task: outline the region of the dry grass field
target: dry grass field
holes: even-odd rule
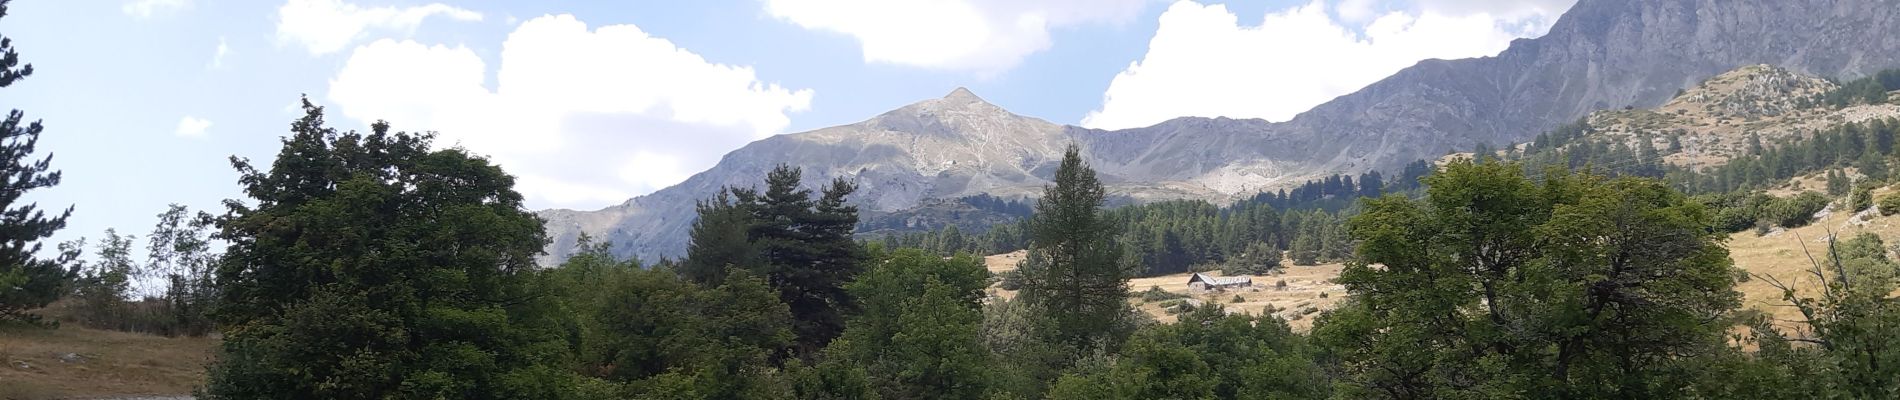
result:
[[[1316,266],[1290,266],[1275,275],[1253,277],[1254,288],[1222,292],[1192,293],[1188,288],[1187,283],[1191,274],[1186,273],[1133,279],[1129,282],[1130,291],[1137,293],[1154,288],[1183,295],[1207,303],[1219,303],[1232,312],[1259,315],[1270,306],[1276,314],[1287,320],[1296,330],[1303,331],[1310,328],[1313,317],[1337,304],[1345,295],[1343,287],[1330,281],[1339,275],[1341,264],[1327,264]],[[992,274],[1013,270],[1026,253],[1019,251],[985,257],[986,267]],[[1138,298],[1130,298],[1131,304],[1163,323],[1173,322],[1176,318],[1165,311],[1160,302],[1145,302]],[[992,295],[1007,299],[1014,298],[1015,292],[993,287],[989,290]],[[1217,271],[1207,273],[1212,276],[1221,276]],[[1241,302],[1233,302],[1235,296],[1241,297]]]
[[[1900,216],[1881,217],[1875,211],[1847,212],[1836,211],[1831,208],[1820,213],[1824,216],[1808,226],[1794,229],[1776,229],[1761,236],[1750,230],[1731,235],[1728,245],[1734,264],[1751,275],[1751,279],[1738,285],[1736,289],[1744,295],[1743,307],[1764,310],[1775,316],[1782,328],[1792,328],[1802,321],[1800,314],[1783,299],[1783,293],[1762,277],[1771,277],[1810,296],[1820,287],[1820,281],[1811,273],[1814,263],[1825,261],[1830,233],[1840,240],[1849,239],[1862,233],[1873,233],[1881,237],[1891,250],[1895,244],[1900,244]],[[1876,191],[1876,197],[1887,195],[1889,190]]]
[[[218,341],[211,338],[169,338],[152,335],[88,329],[69,324],[56,329],[49,329],[12,325],[0,325],[0,373],[0,400],[79,399],[134,396],[187,396],[204,378],[204,369]]]
[[[1736,266],[1752,277],[1735,288],[1744,295],[1742,308],[1763,310],[1776,318],[1781,328],[1792,329],[1801,324],[1801,315],[1783,299],[1783,293],[1768,282],[1768,276],[1811,295],[1820,283],[1811,273],[1810,254],[1816,262],[1824,260],[1830,233],[1842,241],[1864,232],[1877,234],[1892,248],[1900,244],[1900,216],[1882,217],[1872,210],[1846,212],[1831,210],[1823,211],[1815,223],[1797,229],[1776,229],[1762,236],[1748,230],[1731,235],[1726,243]],[[1319,266],[1290,266],[1277,275],[1254,277],[1255,290],[1200,294],[1190,293],[1187,287],[1188,273],[1130,280],[1130,290],[1137,293],[1155,287],[1208,303],[1219,303],[1234,311],[1257,315],[1270,306],[1299,331],[1308,330],[1317,312],[1332,308],[1346,296],[1344,287],[1332,282],[1342,267],[1339,263]],[[1023,258],[1023,251],[986,257],[987,267],[993,274],[1011,270]],[[1132,304],[1163,322],[1171,322],[1176,318],[1165,312],[1159,302],[1146,302],[1131,297]],[[992,287],[989,292],[999,297],[1012,298],[1015,293]],[[1797,181],[1796,185],[1819,186],[1819,180],[1810,178]],[[1875,191],[1876,198],[1893,193],[1889,188]],[[1283,290],[1276,285],[1280,281],[1287,283]],[[1237,294],[1242,302],[1232,301]],[[1811,190],[1819,187],[1800,187]],[[1889,254],[1899,259],[1900,254]]]

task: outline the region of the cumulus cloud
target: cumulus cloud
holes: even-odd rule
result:
[[[1237,16],[1220,5],[1204,5],[1190,0],[1175,3],[1160,16],[1159,25],[1145,56],[1112,79],[1100,108],[1081,120],[1083,126],[1112,129],[1145,126],[1181,116],[1256,118],[1283,121],[1316,105],[1361,88],[1426,58],[1452,59],[1494,55],[1506,48],[1512,39],[1542,34],[1567,1],[1541,0],[1527,2],[1479,1],[1493,8],[1452,4],[1461,2],[1428,0],[1406,10],[1386,11],[1364,2],[1346,0],[1331,14],[1324,0],[1268,14],[1255,26],[1240,25]],[[1363,26],[1343,21],[1356,17],[1370,19]]]
[[[175,135],[183,137],[194,138],[206,137],[208,128],[212,126],[212,122],[208,120],[191,116],[184,116],[180,121],[174,131]]]
[[[842,33],[858,39],[865,61],[938,69],[993,73],[1012,67],[1028,55],[1049,48],[1051,30],[1092,23],[1118,23],[1133,18],[1149,0],[1058,0],[1036,1],[1000,0],[764,0],[767,11],[775,17],[808,29]]]
[[[538,17],[524,22],[503,42],[492,88],[484,83],[490,67],[470,48],[383,39],[356,48],[331,82],[327,97],[343,115],[361,121],[388,120],[399,130],[439,132],[438,144],[463,147],[489,156],[518,178],[518,188],[535,207],[591,208],[609,205],[680,182],[694,172],[711,167],[722,154],[755,140],[779,133],[789,124],[788,113],[808,110],[813,91],[789,89],[759,80],[751,67],[717,64],[630,24],[590,27],[570,15]]]
[[[121,6],[121,11],[127,15],[142,19],[150,18],[161,13],[180,10],[190,5],[190,0],[133,0],[127,2]]]
[[[1475,14],[1485,14],[1508,20],[1526,19],[1549,21],[1572,7],[1577,0],[1418,0],[1416,9],[1445,15],[1460,16]]]
[[[461,21],[480,21],[484,17],[480,13],[439,3],[410,7],[363,7],[338,0],[289,0],[277,10],[277,36],[281,42],[294,42],[303,46],[313,55],[323,55],[339,51],[367,35],[370,30],[411,32],[427,18],[438,15]]]
[[[231,51],[224,37],[219,37],[218,43],[215,49],[213,57],[209,64],[210,68],[216,69],[223,68],[224,64],[224,60]]]

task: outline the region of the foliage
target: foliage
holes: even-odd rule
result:
[[[794,321],[793,329],[797,336],[797,354],[813,355],[843,331],[846,313],[851,312],[855,304],[843,287],[861,271],[861,248],[850,236],[857,221],[857,210],[845,200],[857,187],[844,179],[836,179],[822,189],[814,200],[812,191],[800,188],[801,173],[799,169],[782,165],[767,174],[765,192],[742,189],[732,189],[739,208],[751,212],[746,239],[757,248],[758,263],[751,272],[764,278],[779,294],[779,298],[790,308]]]
[[[1067,150],[1053,181],[1038,202],[1036,215],[1031,220],[1031,243],[1029,254],[1021,268],[1023,276],[1021,298],[1045,312],[1054,322],[1051,337],[1060,342],[1083,350],[1117,342],[1119,338],[1115,328],[1123,323],[1128,312],[1126,283],[1131,268],[1125,264],[1115,228],[1101,210],[1106,193],[1092,170],[1082,163],[1078,148],[1072,145]]]
[[[698,203],[699,218],[694,225],[687,259],[681,264],[680,275],[703,286],[717,286],[734,271],[746,271],[765,280],[792,312],[797,343],[793,353],[810,358],[844,330],[845,318],[857,305],[843,287],[862,271],[862,248],[851,236],[858,219],[856,207],[846,201],[857,186],[843,179],[835,179],[816,194],[800,187],[802,171],[782,164],[767,174],[764,192],[748,188],[726,188],[712,198]]]
[[[160,214],[151,234],[147,235],[148,255],[143,274],[150,278],[163,279],[167,286],[158,300],[164,302],[164,322],[159,334],[201,336],[210,333],[213,329],[210,312],[217,295],[213,283],[213,273],[221,254],[211,251],[210,231],[215,220],[209,213],[200,212],[194,216],[186,206],[173,204]]]
[[[1339,358],[1348,397],[1487,397],[1515,393],[1530,397],[1674,397],[1694,368],[1681,355],[1722,349],[1726,313],[1740,303],[1732,288],[1736,274],[1716,233],[1706,229],[1712,218],[1705,208],[1654,180],[1549,173],[1540,184],[1523,176],[1521,166],[1504,163],[1453,162],[1429,179],[1425,200],[1391,198],[1369,201],[1365,212],[1349,222],[1353,237],[1363,241],[1359,259],[1347,267],[1338,280],[1355,296],[1340,309],[1323,316],[1313,335]]]
[[[1169,201],[1115,209],[1107,213],[1123,233],[1120,238],[1130,262],[1140,265],[1137,275],[1150,276],[1214,269],[1232,270],[1228,275],[1264,273],[1278,267],[1282,261],[1280,249],[1303,250],[1294,255],[1311,263],[1341,261],[1350,256],[1352,246],[1341,225],[1340,216],[1353,211],[1293,210],[1282,212],[1262,203],[1239,202],[1222,209],[1201,201]]]
[[[1315,361],[1315,350],[1278,318],[1230,315],[1217,304],[1181,313],[1179,323],[1146,327],[1137,332],[1121,354],[1105,369],[1079,368],[1060,379],[1050,393],[1051,399],[1146,399],[1169,398],[1276,399],[1325,399],[1330,391],[1328,379]]]
[[[63,229],[72,211],[71,207],[50,216],[35,203],[18,204],[27,192],[59,185],[62,173],[50,168],[52,156],[36,157],[35,152],[43,127],[39,121],[26,122],[24,112],[14,109],[0,121],[0,322],[11,320],[37,321],[38,317],[25,313],[54,301],[65,291],[74,273],[68,266],[78,257],[78,251],[64,251],[52,258],[41,258],[42,240]],[[0,88],[8,87],[34,73],[32,64],[22,65],[10,38],[0,35]],[[0,0],[0,19],[6,16],[8,0]]]
[[[702,398],[743,398],[746,393],[777,393],[783,384],[767,373],[772,369],[766,361],[793,345],[792,317],[787,306],[777,300],[776,292],[765,281],[745,271],[734,272],[718,288],[704,289],[681,280],[668,271],[635,271],[611,291],[596,317],[606,337],[596,351],[603,352],[608,379],[633,383],[637,393],[656,394],[686,391]]]
[[[369,133],[340,132],[325,126],[322,109],[304,101],[304,112],[268,171],[258,171],[249,161],[234,157],[232,163],[251,202],[227,201],[227,215],[218,221],[219,238],[230,243],[225,260],[215,271],[219,302],[215,316],[225,339],[203,395],[210,398],[565,398],[569,375],[552,369],[563,360],[559,333],[521,310],[543,297],[531,291],[533,259],[545,242],[541,220],[525,210],[509,176],[489,162],[458,149],[431,150],[431,134],[390,133],[387,123],[375,123]]]
[[[1900,69],[1884,70],[1864,78],[1839,83],[1839,87],[1816,96],[1819,103],[1835,107],[1842,107],[1860,104],[1879,104],[1887,102],[1891,91],[1900,90]]]
[[[1893,193],[1880,197],[1878,204],[1878,211],[1883,216],[1890,216],[1896,214],[1900,214],[1900,193]]]
[[[1751,228],[1763,229],[1774,226],[1789,228],[1805,226],[1813,221],[1813,216],[1827,206],[1830,202],[1826,196],[1816,192],[1804,192],[1793,197],[1779,198],[1762,193],[1710,195],[1696,196],[1695,201],[1713,210],[1714,218],[1713,226],[1724,232],[1738,232]]]
[[[994,360],[982,345],[980,334],[981,307],[988,278],[980,259],[965,255],[946,259],[915,250],[907,249],[873,257],[880,261],[847,288],[865,307],[851,320],[844,334],[829,352],[865,369],[878,391],[886,398],[923,399],[985,399],[990,393]]]
[[[1836,244],[1830,236],[1828,257],[1824,261],[1813,265],[1812,274],[1822,285],[1816,296],[1797,291],[1795,287],[1772,277],[1761,276],[1783,291],[1783,298],[1802,312],[1804,325],[1796,337],[1775,329],[1756,329],[1756,335],[1764,337],[1763,353],[1776,357],[1788,367],[1802,391],[1824,397],[1859,398],[1892,398],[1900,395],[1900,308],[1891,294],[1900,287],[1900,266],[1887,256],[1888,250],[1880,238],[1870,233],[1864,233],[1850,240]],[[1816,346],[1790,346],[1786,343],[1797,341]]]
[[[1846,203],[1848,212],[1855,213],[1865,210],[1873,205],[1873,197],[1872,192],[1874,188],[1872,185],[1863,184],[1857,186],[1852,190]]]
[[[1187,298],[1187,295],[1180,294],[1163,290],[1156,286],[1151,286],[1150,288],[1139,293],[1139,299],[1144,302],[1155,302],[1178,299]]]
[[[749,204],[734,202],[731,190],[721,190],[718,194],[697,204],[697,217],[691,231],[687,256],[682,262],[678,272],[687,280],[703,285],[716,286],[723,282],[726,272],[732,269],[757,270],[762,267],[754,242],[747,238],[754,221]]]
[[[77,322],[86,326],[101,329],[130,330],[134,329],[132,316],[133,308],[127,301],[132,295],[131,284],[137,272],[137,267],[130,257],[135,236],[120,235],[111,229],[107,229],[95,252],[96,261],[80,265],[81,273],[74,283],[73,297],[78,306],[72,318]]]
[[[1717,193],[1766,188],[1799,176],[1844,167],[1854,167],[1873,179],[1885,179],[1889,157],[1897,155],[1894,143],[1900,131],[1900,119],[1874,119],[1865,122],[1844,124],[1815,133],[1808,137],[1790,141],[1732,158],[1721,166],[1706,168],[1699,172],[1673,167],[1664,175],[1641,175],[1663,177],[1680,190],[1698,193]],[[1841,190],[1848,189],[1843,182]]]

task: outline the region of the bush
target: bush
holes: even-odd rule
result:
[[[1188,296],[1162,290],[1157,286],[1152,286],[1139,294],[1140,299],[1146,302],[1152,302],[1174,300],[1187,298]]]
[[[1258,276],[1267,275],[1279,269],[1279,265],[1277,263],[1269,264],[1248,262],[1226,263],[1220,269],[1221,273],[1226,276],[1240,276],[1245,275]]]
[[[1850,211],[1856,213],[1865,210],[1873,205],[1872,191],[1873,187],[1869,185],[1858,185],[1853,190],[1848,202]]]
[[[1242,303],[1246,301],[1244,297],[1240,295],[1236,295],[1229,301],[1232,303]]]
[[[1882,197],[1879,201],[1878,208],[1881,215],[1884,216],[1900,214],[1900,193],[1895,193]]]
[[[1021,289],[1022,283],[1022,277],[1020,272],[1016,270],[1010,270],[1000,274],[1001,280],[999,287],[1004,290],[1016,291]]]
[[[1829,201],[1826,196],[1816,192],[1804,192],[1791,198],[1777,200],[1764,210],[1763,218],[1774,223],[1775,225],[1787,228],[1793,228],[1805,226],[1813,221],[1813,215],[1826,207]]]
[[[1162,308],[1163,312],[1169,315],[1176,315],[1191,312],[1197,309],[1193,304],[1186,301],[1177,299],[1162,303]]]

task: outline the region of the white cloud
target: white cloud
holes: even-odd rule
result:
[[[201,138],[207,136],[207,129],[212,126],[212,122],[208,120],[191,116],[185,116],[180,121],[175,129],[175,135],[183,137],[194,138]]]
[[[1550,21],[1573,6],[1576,0],[1418,0],[1417,9],[1428,12],[1454,16],[1462,16],[1476,14],[1485,14],[1508,20],[1529,18]]]
[[[503,43],[492,89],[485,82],[490,67],[472,49],[384,39],[356,48],[331,83],[327,98],[345,116],[361,121],[387,119],[399,130],[440,132],[439,144],[462,146],[491,158],[518,177],[518,188],[535,207],[591,208],[605,206],[676,183],[716,163],[721,155],[746,143],[781,132],[790,123],[787,113],[808,110],[813,91],[789,89],[760,81],[750,67],[718,64],[628,24],[593,28],[569,15],[537,17],[523,22]]]
[[[1426,58],[1452,59],[1494,55],[1506,48],[1512,39],[1544,33],[1561,8],[1547,15],[1530,6],[1499,7],[1496,11],[1513,15],[1507,18],[1478,8],[1447,9],[1423,2],[1415,11],[1389,11],[1354,29],[1330,16],[1323,0],[1268,14],[1258,26],[1242,26],[1235,15],[1220,5],[1204,5],[1191,1],[1177,2],[1161,15],[1158,28],[1143,59],[1130,65],[1110,82],[1101,108],[1086,115],[1081,125],[1097,128],[1124,128],[1146,126],[1180,116],[1255,118],[1283,121],[1316,105],[1361,88]],[[1346,4],[1357,9],[1342,12],[1342,19],[1370,10],[1365,4]]]
[[[865,61],[929,68],[993,73],[1013,67],[1027,55],[1049,48],[1050,30],[1092,23],[1116,23],[1131,20],[1150,0],[1056,0],[1034,1],[1004,0],[764,0],[767,11],[774,16],[808,29],[838,32],[852,36],[859,41]]]
[[[480,13],[439,3],[410,7],[363,7],[338,0],[289,0],[279,8],[277,18],[277,36],[281,42],[295,42],[305,47],[313,55],[323,55],[339,51],[367,35],[370,30],[399,31],[404,34],[412,33],[426,18],[438,15],[461,21],[481,21],[484,17]]]
[[[220,36],[213,57],[209,65],[211,69],[223,69],[225,57],[231,52],[225,37]]]
[[[121,11],[126,14],[141,19],[146,19],[165,12],[180,10],[189,6],[190,0],[133,0],[127,2],[121,6]]]

